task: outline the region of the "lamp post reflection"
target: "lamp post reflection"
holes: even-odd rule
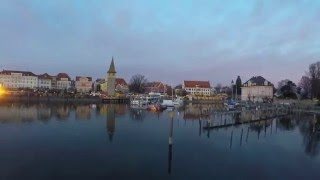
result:
[[[170,127],[169,140],[168,144],[169,142],[168,151],[168,174],[171,174],[172,164],[172,154],[173,138],[173,118],[174,114],[172,113],[175,113],[171,111],[169,114],[170,118]]]

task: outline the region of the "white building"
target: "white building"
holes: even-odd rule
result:
[[[69,74],[63,73],[59,73],[56,77],[56,88],[58,89],[65,90],[69,90],[67,89],[71,88],[71,78],[67,75]]]
[[[27,71],[16,71],[8,70],[4,70],[0,72],[0,83],[3,84],[4,87],[11,88],[29,88],[33,89],[38,87],[38,76],[31,72]]]
[[[76,77],[75,88],[76,88],[78,92],[88,92],[92,90],[92,77],[82,77],[78,76]]]
[[[246,101],[261,102],[265,99],[272,99],[273,97],[273,84],[264,78],[260,76],[255,76],[251,78],[251,79],[244,83],[242,87],[241,88],[241,100]]]
[[[52,85],[51,87],[52,83],[52,77],[46,73],[45,74],[39,75],[38,78],[38,87],[42,89],[51,89]]]
[[[210,96],[211,94],[211,89],[210,82],[208,81],[184,81],[182,85],[182,89],[183,89],[188,93],[192,95],[201,95]]]

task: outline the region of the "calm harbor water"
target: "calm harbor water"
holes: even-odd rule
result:
[[[126,105],[110,105],[102,104],[98,105],[64,104],[0,104],[0,179],[131,179],[320,179],[320,144],[320,116],[301,114],[294,114],[259,122],[209,130],[204,130],[203,125],[206,120],[219,117],[213,113],[220,107],[213,105],[188,105],[172,112],[173,120],[170,119],[170,111],[165,111],[160,113],[132,110]],[[221,118],[245,118],[245,115],[231,115]],[[172,146],[169,145],[169,136],[171,136]]]

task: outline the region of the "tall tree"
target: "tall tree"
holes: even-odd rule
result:
[[[215,87],[215,89],[217,93],[221,93],[222,89],[222,86],[219,82]]]
[[[302,77],[298,85],[301,90],[300,89],[300,94],[303,96],[301,97],[308,98],[311,96],[312,90],[311,78],[307,76],[302,76]]]
[[[144,75],[138,74],[134,75],[133,75],[130,81],[130,83],[129,88],[130,92],[139,93],[144,93],[145,89],[145,85],[147,82],[147,80]]]
[[[240,76],[238,76],[236,80],[236,89],[237,87],[236,91],[238,95],[241,95],[241,90],[242,82]]]
[[[312,96],[317,98],[320,99],[320,61],[315,63],[314,63],[309,66],[309,73],[311,80],[311,86],[312,92]]]
[[[297,94],[297,88],[295,82],[294,84],[291,80],[285,79],[287,80],[283,80],[278,83],[278,90],[277,94],[281,97],[286,98],[297,98],[296,92]]]

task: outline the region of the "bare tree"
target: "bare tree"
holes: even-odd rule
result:
[[[139,93],[144,93],[145,89],[145,87],[144,89],[146,82],[147,84],[147,80],[144,75],[138,74],[134,75],[133,75],[130,81],[130,85],[129,86],[130,92]]]
[[[222,86],[219,82],[215,87],[215,89],[217,93],[221,93],[222,89]]]
[[[314,63],[309,66],[309,73],[311,80],[311,86],[312,92],[312,96],[317,98],[320,99],[320,61],[315,63]]]
[[[307,76],[302,76],[301,80],[300,81],[298,86],[302,89],[301,95],[306,96],[304,97],[309,97],[311,95],[312,89],[311,78]]]

